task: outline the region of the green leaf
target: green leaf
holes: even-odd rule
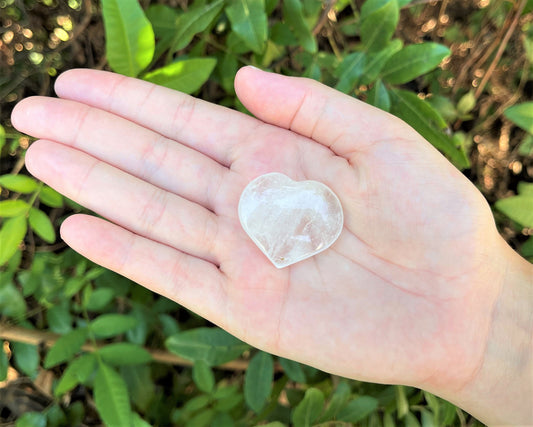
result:
[[[76,329],[60,337],[47,353],[44,363],[44,367],[47,369],[69,360],[73,358],[75,354],[79,352],[86,340],[88,335],[88,330],[84,328],[82,329]]]
[[[429,103],[441,116],[444,120],[448,122],[452,122],[458,118],[458,113],[456,107],[452,101],[446,96],[441,95],[431,94],[431,96],[425,98],[425,101]]]
[[[6,142],[6,134],[5,129],[1,124],[0,127],[0,152],[4,146]]]
[[[0,202],[0,217],[12,217],[24,215],[29,211],[30,205],[23,200],[18,199],[16,200],[8,200]]]
[[[139,414],[137,412],[133,412],[132,415],[132,426],[135,427],[151,427],[151,426],[148,422],[141,418]]]
[[[306,18],[309,26],[312,27],[317,23],[324,6],[324,2],[321,0],[303,0],[302,2],[304,13],[304,15]]]
[[[517,195],[509,198],[498,200],[495,204],[496,208],[514,221],[525,227],[532,228],[533,226],[533,196],[529,195]]]
[[[347,422],[356,423],[362,420],[367,417],[378,408],[378,400],[372,397],[368,396],[362,396],[350,401],[347,405],[342,408],[337,415],[338,420]]]
[[[436,419],[435,415],[431,412],[424,408],[421,408],[420,410],[422,423],[422,427],[438,427],[436,423]]]
[[[405,391],[405,390],[404,386],[398,385],[395,386],[396,403],[398,418],[403,418],[409,411],[409,405]]]
[[[172,38],[178,29],[178,20],[180,15],[176,9],[162,4],[152,4],[146,11],[146,17],[151,22],[155,37],[161,39]]]
[[[220,83],[224,89],[228,94],[235,94],[234,85],[235,76],[238,69],[238,62],[236,56],[230,53],[226,53],[222,58],[217,64],[218,76]]]
[[[47,320],[49,328],[55,333],[62,334],[66,334],[72,330],[72,317],[70,313],[68,304],[59,304],[48,308],[46,315]]]
[[[46,413],[47,423],[47,427],[61,427],[70,424],[68,424],[66,415],[62,408],[63,405],[61,405],[57,402],[47,407],[47,409],[42,413]],[[74,423],[69,425],[75,425]]]
[[[137,0],[102,0],[102,10],[106,39],[106,54],[110,67],[116,72],[128,76],[135,77],[151,63],[155,49],[155,39],[152,27]]]
[[[322,72],[319,65],[317,63],[313,62],[312,62],[306,69],[303,75],[301,76],[313,79],[317,81],[322,81]]]
[[[181,332],[168,338],[165,343],[166,347],[172,352],[180,356],[193,361],[199,360],[203,360],[210,366],[220,365],[235,359],[241,355],[249,346],[223,330],[219,328],[197,328],[190,330]]]
[[[272,41],[268,40],[267,43],[266,48],[261,58],[257,58],[260,64],[262,68],[267,68],[270,66],[272,62],[278,59],[283,57],[286,53],[284,48],[273,43]]]
[[[176,9],[159,4],[156,4],[149,7],[146,12],[146,16],[152,24],[153,29],[156,39],[158,39],[155,46],[154,56],[152,62],[154,63],[161,57],[164,52],[169,50],[179,27],[178,25],[180,14]],[[169,52],[170,54],[174,52]]]
[[[25,300],[18,288],[12,283],[9,283],[0,285],[0,314],[7,317],[15,318],[15,319],[24,317],[27,308]]]
[[[269,15],[270,16],[278,6],[278,4],[280,0],[265,0],[265,10],[268,16]]]
[[[86,279],[82,277],[76,276],[74,277],[70,277],[66,280],[65,285],[63,289],[63,292],[66,297],[70,297],[76,294],[82,288],[87,284],[87,280]]]
[[[447,155],[459,170],[469,166],[468,159],[462,151],[456,148],[451,138],[441,131],[435,128],[443,118],[437,119],[440,116],[430,105],[410,91],[395,89],[388,91],[391,98],[391,113],[404,120],[433,145]]]
[[[449,402],[444,400],[440,400],[441,402],[441,410],[439,414],[439,419],[436,425],[443,426],[453,425],[454,421],[457,416],[457,408],[453,404]]]
[[[132,402],[144,412],[148,409],[156,394],[155,386],[152,377],[152,372],[151,365],[142,364],[144,365],[138,365],[124,366],[120,367],[121,374],[125,381],[129,391]]]
[[[47,215],[42,211],[38,209],[31,207],[29,213],[29,223],[34,232],[40,237],[48,243],[54,243],[56,239],[55,231],[53,225]]]
[[[293,33],[304,50],[311,53],[317,53],[317,43],[315,38],[308,26],[304,18],[302,4],[299,0],[284,0],[282,4],[282,12],[284,21],[291,29]]]
[[[263,52],[268,35],[267,20],[267,16],[265,12],[265,5],[264,0],[232,0],[225,10],[230,21],[233,30],[243,41],[250,49],[259,54]]]
[[[6,353],[4,349],[4,346],[0,346],[0,382],[6,380],[9,365],[9,361]]]
[[[123,379],[114,369],[103,363],[100,363],[97,374],[94,381],[94,398],[97,409],[104,423],[110,427],[122,427],[131,425],[132,418],[128,390]]]
[[[292,413],[292,420],[295,427],[307,427],[313,425],[314,422],[322,413],[325,401],[323,393],[319,389],[313,388],[308,388],[303,399],[294,409]]]
[[[14,192],[20,193],[27,194],[31,193],[37,190],[38,184],[36,180],[28,176],[24,175],[17,175],[8,174],[0,176],[0,186]]]
[[[461,115],[465,115],[471,112],[474,107],[475,107],[476,103],[476,99],[473,91],[470,91],[461,97],[457,105],[457,112]]]
[[[395,94],[402,96],[404,100],[411,104],[412,108],[416,108],[419,114],[421,114],[428,123],[440,129],[447,129],[447,124],[442,116],[430,103],[425,100],[420,99],[416,94],[410,91],[399,90],[395,90]]]
[[[146,74],[143,79],[151,82],[160,85],[189,94],[197,90],[207,81],[217,62],[215,58],[195,58],[182,60],[163,67]]]
[[[391,107],[391,101],[387,89],[383,83],[379,78],[372,88],[368,92],[367,97],[367,101],[369,104],[388,112]]]
[[[360,35],[363,46],[366,52],[376,52],[386,47],[395,31],[399,18],[399,10],[397,0],[367,0],[363,5],[361,9],[360,23]]]
[[[230,414],[222,412],[216,412],[214,417],[213,418],[211,426],[222,427],[234,427],[236,426],[235,422]],[[264,424],[260,426],[264,427]]]
[[[54,208],[58,208],[63,207],[64,202],[63,200],[63,196],[52,188],[48,186],[44,185],[41,189],[39,193],[39,198],[41,202],[50,207]]]
[[[26,412],[18,418],[15,424],[15,427],[46,427],[47,423],[47,418],[45,413],[39,412]]]
[[[526,134],[524,138],[520,144],[518,150],[519,155],[526,157],[531,156],[533,157],[533,134]]]
[[[249,48],[243,43],[241,39],[237,34],[232,31],[231,30],[226,39],[226,46],[229,52],[233,54],[238,55],[250,52],[250,48]]]
[[[98,311],[102,310],[105,306],[111,302],[115,296],[115,292],[112,288],[104,287],[93,290],[88,298],[84,303],[85,308],[89,311]]]
[[[17,216],[6,220],[0,230],[0,266],[3,265],[14,255],[25,236],[27,231],[27,222],[25,216]]]
[[[212,370],[206,362],[202,360],[198,360],[194,362],[192,372],[192,376],[195,383],[198,389],[206,393],[211,393],[214,387],[215,382],[215,378]]]
[[[214,409],[218,411],[225,412],[231,411],[234,407],[241,407],[243,404],[243,395],[239,393],[235,393],[235,394],[219,400],[215,403]]]
[[[172,45],[172,52],[175,52],[188,46],[195,34],[202,32],[213,22],[221,10],[224,4],[224,0],[216,0],[215,2],[209,3],[198,2],[198,6],[193,6],[179,17],[176,27],[176,31]]]
[[[426,391],[423,391],[423,396],[427,403],[427,406],[434,412],[437,417],[440,411],[440,401],[441,399],[430,393]]]
[[[383,427],[396,427],[397,425],[395,420],[390,412],[385,412],[385,413],[383,416]]]
[[[83,354],[69,363],[62,376],[54,388],[54,396],[58,397],[71,390],[79,384],[84,384],[92,374],[94,372],[96,365],[96,356],[90,352],[86,354]]]
[[[367,85],[374,82],[377,78],[386,62],[397,52],[402,48],[403,44],[399,38],[391,42],[384,48],[374,53],[367,54],[366,59],[361,77],[358,84]]]
[[[81,426],[86,417],[85,412],[85,407],[81,400],[70,403],[67,410],[66,409],[68,420],[68,425],[73,426]]]
[[[523,244],[520,251],[523,257],[533,257],[533,237],[530,236]]]
[[[293,381],[300,383],[306,383],[306,377],[304,372],[300,363],[280,357],[278,359],[283,369],[285,374]]]
[[[223,412],[227,412],[231,410],[242,403],[243,397],[242,393],[238,390],[236,386],[221,386],[212,394],[212,398],[216,400],[214,407],[215,410]]]
[[[531,134],[533,134],[533,101],[512,106],[508,108],[504,111],[504,114],[507,118],[520,127]]]
[[[164,336],[168,336],[173,335],[179,332],[180,330],[179,324],[174,317],[168,314],[161,314],[158,316],[161,325]]]
[[[429,42],[418,44],[408,45],[391,57],[384,65],[382,75],[382,79],[392,84],[401,84],[406,83],[432,70],[438,66],[444,58],[450,54],[450,50],[445,45]]]
[[[183,407],[183,411],[187,413],[194,413],[200,410],[205,408],[209,405],[211,400],[210,396],[206,395],[198,395],[188,400]]]
[[[420,422],[419,424],[418,420],[414,414],[410,412],[408,412],[405,414],[404,421],[404,426],[407,427],[420,427]]]
[[[269,39],[276,44],[282,46],[295,46],[299,43],[295,36],[291,31],[290,27],[284,22],[277,22],[272,25],[270,30],[271,34]]]
[[[148,316],[146,308],[141,305],[136,305],[138,306],[134,306],[130,313],[137,321],[137,323],[135,327],[127,331],[126,334],[128,341],[141,346],[145,344],[148,333]],[[140,287],[137,288],[142,292],[150,293],[147,289]]]
[[[196,414],[187,422],[186,427],[196,427],[212,425],[212,421],[215,415],[215,411],[211,408],[207,408],[202,411]]]
[[[137,319],[133,316],[118,314],[103,314],[92,321],[89,326],[94,335],[100,338],[109,338],[123,333],[134,328],[137,324]]]
[[[134,344],[126,342],[122,342],[118,343],[109,344],[99,349],[98,352],[104,362],[114,366],[121,366],[142,364],[152,361],[152,356],[146,349]]]
[[[359,78],[362,76],[366,60],[366,55],[362,52],[355,52],[346,56],[338,68],[337,72],[339,76],[339,80],[335,88],[336,89],[345,93],[349,93],[358,82]]]
[[[517,188],[519,196],[520,195],[533,197],[533,183],[519,182]]]
[[[14,256],[11,257],[3,270],[4,271],[0,271],[0,284],[6,283],[8,277],[11,279],[14,273],[19,270],[20,265],[22,260],[22,255],[21,251],[16,251]]]
[[[339,411],[346,403],[350,397],[351,392],[350,387],[346,381],[341,381],[335,390],[328,405],[326,410],[322,416],[320,420],[325,422],[337,416],[337,414]]]
[[[22,372],[32,378],[37,375],[37,371],[39,364],[40,359],[37,345],[15,342],[11,343],[15,366]]]
[[[257,413],[259,413],[266,403],[271,392],[274,370],[274,363],[273,358],[270,354],[260,351],[253,356],[245,373],[244,386],[244,394],[245,400],[249,407]]]

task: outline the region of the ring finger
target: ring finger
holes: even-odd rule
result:
[[[63,194],[117,224],[137,234],[177,249],[193,256],[217,263],[216,248],[218,221],[215,214],[195,203],[139,179],[121,170],[78,150],[51,141],[41,140],[34,143],[28,150],[26,157],[26,164],[31,173]]]

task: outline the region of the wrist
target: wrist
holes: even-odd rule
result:
[[[494,305],[488,314],[490,318],[490,326],[481,363],[469,382],[459,392],[444,397],[455,403],[485,423],[491,425],[533,425],[533,339],[533,266],[517,254],[502,239],[499,243],[498,260],[494,260],[496,265],[501,266],[503,275],[498,295]]]

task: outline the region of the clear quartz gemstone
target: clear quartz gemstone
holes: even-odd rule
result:
[[[343,225],[343,211],[339,200],[329,187],[317,181],[307,181],[297,182],[280,173],[270,173],[260,176],[249,183],[241,195],[238,208],[239,218],[243,228],[253,241],[277,268],[282,268],[311,257],[329,248],[340,235]]]

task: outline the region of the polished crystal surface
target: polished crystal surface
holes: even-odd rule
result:
[[[282,268],[313,256],[325,250],[333,244],[339,236],[343,226],[343,213],[339,198],[325,185],[316,181],[295,181],[280,173],[269,173],[258,177],[248,184],[241,195],[238,208],[239,218],[243,228],[253,241],[277,268]]]

